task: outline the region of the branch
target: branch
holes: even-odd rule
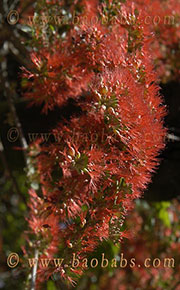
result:
[[[13,90],[9,88],[9,84],[7,81],[5,85],[6,94],[8,101],[11,113],[12,113],[15,123],[20,135],[20,140],[23,150],[24,157],[26,164],[27,165],[28,165],[28,161],[27,152],[28,145],[23,133],[22,127],[16,112],[16,109],[14,103],[12,99]]]

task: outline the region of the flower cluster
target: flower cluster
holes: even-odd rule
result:
[[[40,257],[51,257],[57,254],[65,259],[65,264],[58,268],[39,269],[38,282],[58,272],[64,278],[72,282],[76,275],[81,275],[83,269],[82,264],[76,269],[66,267],[74,252],[80,259],[93,251],[100,242],[110,237],[115,243],[119,243],[127,233],[122,231],[122,227],[127,211],[133,207],[133,200],[139,197],[151,179],[151,175],[158,163],[157,155],[164,146],[165,130],[162,123],[165,111],[156,81],[158,75],[154,72],[150,44],[153,37],[146,26],[141,25],[141,13],[137,14],[135,4],[123,4],[119,6],[112,1],[107,5],[94,1],[89,2],[84,0],[81,4],[81,13],[79,17],[91,17],[95,15],[102,17],[104,12],[111,13],[117,7],[116,12],[136,19],[135,24],[104,25],[97,23],[90,25],[83,23],[77,28],[74,24],[61,38],[54,39],[52,47],[43,47],[32,53],[31,57],[34,64],[32,73],[24,69],[24,75],[28,80],[26,95],[34,104],[41,104],[45,113],[57,107],[61,107],[66,104],[69,99],[73,99],[79,107],[80,112],[78,116],[72,116],[69,120],[65,120],[57,125],[53,132],[61,137],[61,142],[43,144],[40,140],[31,145],[30,152],[35,173],[34,178],[40,185],[37,190],[30,189],[30,214],[29,224],[38,241],[34,246],[39,249]],[[87,138],[71,139],[74,131],[79,135],[84,136],[88,131]],[[94,133],[98,137],[93,144],[89,135]],[[102,139],[102,130],[107,138]],[[72,9],[78,8],[74,4]]]

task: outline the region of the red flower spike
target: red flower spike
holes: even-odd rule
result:
[[[128,232],[122,232],[122,225],[127,214],[133,207],[133,200],[141,195],[143,191],[151,180],[151,176],[158,164],[157,154],[163,149],[166,131],[163,127],[163,119],[165,111],[156,81],[157,77],[153,67],[153,57],[150,45],[154,38],[148,27],[142,24],[143,10],[130,1],[117,7],[111,0],[108,7],[128,19],[132,16],[137,18],[134,25],[117,23],[116,25],[88,24],[79,25],[77,30],[74,25],[61,41],[55,41],[53,51],[49,52],[44,48],[31,55],[37,74],[25,71],[25,76],[33,81],[29,83],[30,90],[25,95],[36,104],[43,104],[43,111],[53,110],[57,106],[62,107],[70,98],[75,100],[81,109],[81,114],[77,117],[73,117],[68,121],[60,123],[53,131],[54,135],[58,136],[57,142],[50,144],[37,143],[37,154],[34,163],[41,187],[38,191],[40,198],[33,190],[29,190],[31,198],[29,224],[32,232],[41,240],[39,247],[49,257],[59,253],[65,260],[61,268],[48,270],[51,274],[59,272],[61,277],[71,282],[75,273],[81,275],[81,267],[76,271],[67,269],[63,266],[71,260],[73,252],[82,257],[91,252],[104,240],[111,238],[116,243],[129,236]],[[98,16],[100,20],[104,12],[98,1],[90,1],[83,0],[82,5],[88,9],[83,11],[81,17],[87,16],[88,21],[93,16]],[[71,10],[76,9],[73,4]],[[139,14],[135,13],[138,8]]]

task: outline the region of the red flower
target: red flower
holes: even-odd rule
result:
[[[34,191],[29,191],[32,197],[31,214],[29,221],[30,227],[35,234],[41,235],[41,251],[45,243],[47,256],[58,252],[58,244],[65,248],[64,257],[67,262],[74,251],[81,256],[93,251],[100,241],[111,237],[116,244],[124,237],[128,236],[128,232],[123,234],[121,228],[128,210],[132,209],[134,199],[139,197],[151,179],[151,175],[158,163],[157,155],[164,146],[165,129],[162,122],[165,112],[161,97],[158,92],[159,88],[155,83],[157,76],[154,72],[149,39],[153,37],[147,28],[141,24],[141,13],[137,16],[135,6],[136,5],[121,4],[121,10],[115,11],[120,14],[122,12],[125,17],[136,16],[137,20],[135,26],[120,23],[116,26],[103,26],[98,23],[93,25],[83,25],[66,33],[66,37],[60,41],[55,40],[53,49],[49,52],[43,48],[32,56],[38,74],[26,73],[27,78],[33,78],[30,84],[31,90],[25,95],[32,99],[35,104],[43,104],[43,111],[53,110],[54,106],[61,106],[70,98],[74,98],[81,109],[80,116],[71,118],[66,124],[61,122],[53,132],[58,134],[59,142],[38,146],[38,154],[34,163],[41,187],[39,193],[41,197],[37,197]],[[103,12],[102,7],[97,5],[97,1],[83,1],[89,12],[88,19],[99,11],[102,17]],[[71,280],[70,276],[64,266],[59,272],[61,276]],[[85,136],[88,138],[74,138],[74,131],[77,136]],[[109,6],[115,10],[113,2]],[[92,143],[92,133],[96,136]],[[102,132],[106,137],[102,139]],[[83,16],[87,13],[84,9]]]

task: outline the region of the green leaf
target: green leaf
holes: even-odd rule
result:
[[[169,215],[167,211],[165,210],[167,209],[162,208],[159,212],[159,217],[163,222],[165,226],[170,227],[171,225]]]
[[[80,154],[82,155],[77,159],[75,161],[75,167],[76,169],[80,174],[81,170],[83,170],[87,167],[88,163],[88,156],[84,154]]]
[[[169,214],[167,210],[170,206],[171,204],[170,202],[162,201],[163,202],[158,202],[154,204],[157,211],[158,218],[162,221],[165,226],[170,227],[171,225],[170,218]]]
[[[47,286],[47,290],[56,290],[56,287],[53,281],[48,281]]]

